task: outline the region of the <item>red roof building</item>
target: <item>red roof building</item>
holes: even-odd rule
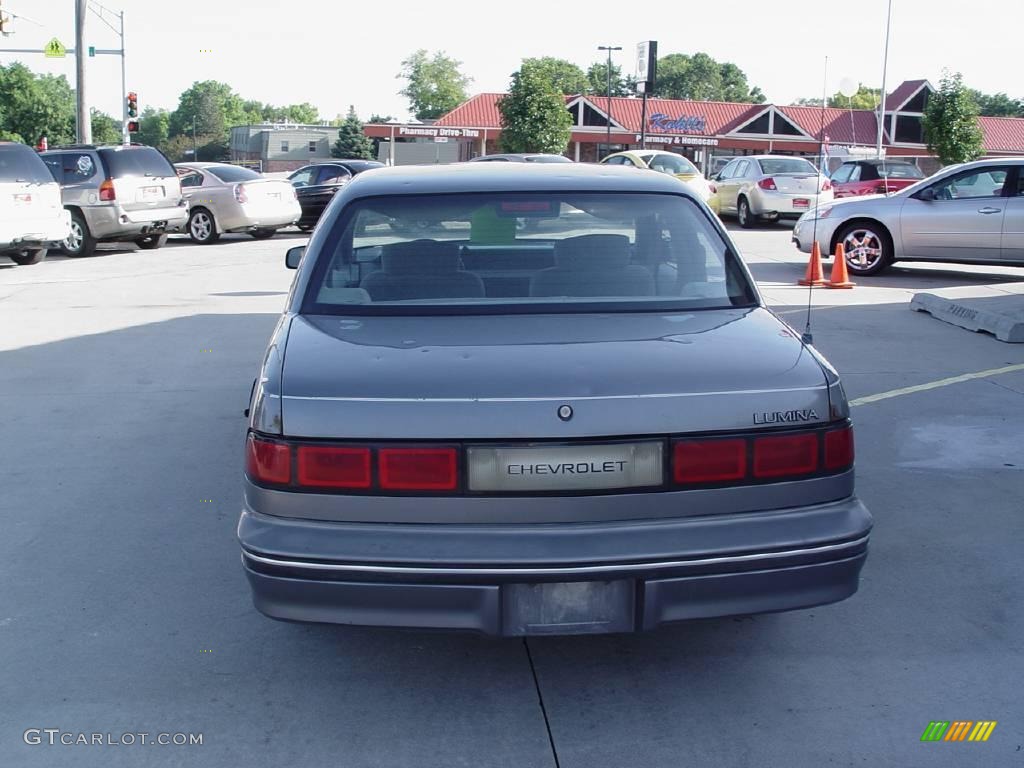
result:
[[[856,146],[865,152],[876,145],[878,128],[877,111],[834,108],[674,100],[648,98],[645,125],[642,98],[614,96],[610,101],[611,117],[608,121],[609,99],[598,96],[566,96],[566,106],[573,118],[573,129],[566,155],[578,161],[595,161],[609,152],[646,147],[673,150],[706,167],[712,156],[764,153],[790,154],[817,157],[822,145],[830,157],[846,155]],[[430,125],[366,125],[364,130],[370,137],[407,139],[416,138],[460,141],[459,160],[500,151],[501,120],[498,104],[504,93],[484,93],[475,95]],[[926,171],[936,170],[938,164],[924,146],[921,122],[928,97],[934,90],[927,80],[906,81],[887,96],[882,141],[886,156],[915,156]],[[987,154],[1024,154],[1024,118],[979,118]],[[611,143],[608,147],[609,121]]]

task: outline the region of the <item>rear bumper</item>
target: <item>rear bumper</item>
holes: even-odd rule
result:
[[[816,194],[789,193],[758,190],[752,192],[750,196],[751,212],[757,215],[781,218],[798,218],[808,211],[820,205],[825,205],[834,199],[831,193]],[[797,207],[793,201],[802,200],[807,201],[806,205]]]
[[[118,205],[101,206],[83,207],[82,211],[91,234],[97,239],[126,239],[155,232],[173,231],[186,223],[188,216],[188,207],[184,205],[171,207],[126,211]]]
[[[244,510],[238,528],[244,567],[257,609],[270,617],[282,620],[475,631],[495,635],[560,634],[643,631],[681,620],[790,610],[835,602],[854,594],[866,555],[872,518],[855,496],[839,502],[767,513],[620,523],[518,526],[402,525],[335,524],[275,518]],[[359,556],[338,557],[339,547],[363,550]]]
[[[0,222],[0,251],[45,247],[63,241],[70,233],[70,213],[62,208],[57,214],[43,219],[23,219]]]
[[[249,204],[245,205],[235,204],[219,210],[215,214],[218,218],[217,224],[222,231],[230,232],[247,231],[262,228],[279,228],[288,226],[298,221],[301,215],[301,210],[296,200],[291,203],[283,202],[279,204]]]

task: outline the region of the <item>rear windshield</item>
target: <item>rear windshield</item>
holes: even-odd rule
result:
[[[921,179],[925,178],[923,172],[915,166],[907,163],[897,163],[895,164],[880,164],[875,166],[879,176],[883,178],[904,179]]]
[[[162,154],[152,147],[130,147],[126,148],[103,148],[98,151],[107,168],[109,176],[117,178],[122,177],[142,176],[159,177],[176,177],[176,173],[172,165]]]
[[[698,172],[695,166],[688,160],[684,157],[672,154],[647,156],[643,158],[651,169],[671,174],[697,174]]]
[[[52,183],[55,179],[41,158],[31,149],[24,145],[13,144],[9,145],[0,145],[0,182]]]
[[[207,167],[205,170],[213,175],[220,180],[228,183],[249,181],[264,178],[261,174],[251,169],[240,166],[222,165],[224,166]]]
[[[559,155],[536,155],[532,156],[526,156],[526,162],[545,163],[567,163],[572,162],[570,159]]]
[[[803,174],[809,174],[816,175],[818,172],[815,166],[806,160],[799,158],[774,158],[758,160],[765,175]]]
[[[304,301],[303,312],[347,314],[413,314],[463,313],[671,310],[749,306],[756,302],[754,290],[735,256],[705,214],[687,197],[664,194],[578,193],[549,194],[548,193],[394,196],[355,201],[346,208],[320,250]]]

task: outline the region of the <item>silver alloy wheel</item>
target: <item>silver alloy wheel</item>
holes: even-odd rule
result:
[[[868,228],[857,228],[849,231],[842,240],[848,268],[857,272],[864,272],[873,269],[883,257],[883,245],[881,237],[875,232]]]
[[[72,217],[69,236],[63,241],[65,249],[71,252],[77,252],[82,249],[84,240],[84,233],[80,222]]]
[[[750,212],[749,205],[745,199],[741,199],[738,204],[737,211],[737,219],[740,226],[745,228],[749,226],[751,213]]]
[[[209,239],[213,231],[213,225],[212,218],[204,211],[195,211],[192,216],[189,225],[190,229],[190,233],[195,240],[202,241]]]

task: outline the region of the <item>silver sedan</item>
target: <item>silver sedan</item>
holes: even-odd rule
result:
[[[787,156],[760,155],[734,158],[713,180],[716,191],[719,215],[731,214],[736,216],[740,225],[745,228],[750,228],[760,221],[776,221],[782,219],[794,219],[817,206],[831,201],[834,195],[828,178],[822,175],[815,166],[803,158]]]
[[[823,255],[834,253],[837,244],[843,243],[849,272],[864,276],[877,274],[896,261],[905,260],[1024,266],[1024,158],[992,158],[949,167],[930,177],[889,196],[876,195],[839,200],[807,213],[798,220],[793,231],[793,240],[799,249],[810,253],[814,239],[818,241]]]
[[[290,249],[285,265],[299,270],[252,389],[242,516],[237,531],[256,607],[274,619],[465,630],[504,635],[628,632],[695,618],[795,609],[842,600],[856,592],[872,521],[854,493],[853,436],[844,390],[831,366],[767,308],[723,227],[689,189],[668,175],[585,164],[468,163],[373,170],[356,176],[330,202],[309,245]],[[523,217],[545,223],[526,233],[516,225]]]
[[[189,204],[189,217],[184,229],[195,243],[204,244],[215,242],[223,232],[247,232],[257,239],[270,238],[278,229],[295,223],[301,215],[301,210],[294,188],[285,180],[270,179],[251,169],[226,163],[197,162],[176,164],[182,192]]]

